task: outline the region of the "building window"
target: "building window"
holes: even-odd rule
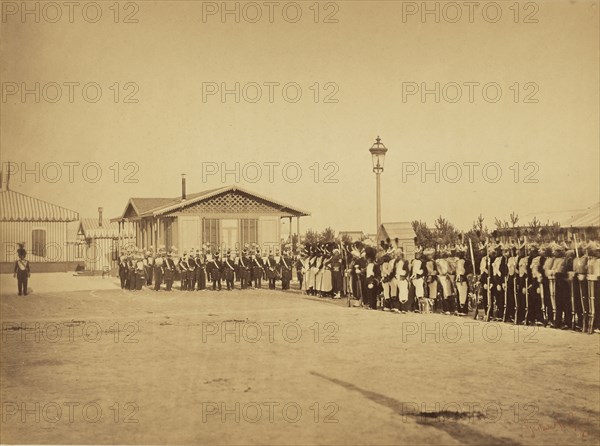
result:
[[[86,244],[77,242],[76,244],[75,242],[75,258],[78,259],[82,259],[84,256],[84,251],[85,245]]]
[[[42,257],[46,256],[46,229],[33,229],[32,232],[32,255]]]
[[[111,241],[111,250],[112,254],[111,259],[114,261],[118,261],[119,259],[118,239],[113,238]]]
[[[172,246],[173,246],[172,233],[172,221],[169,219],[165,221],[165,228],[164,226],[165,232],[165,242],[167,249],[167,250],[171,250]]]
[[[241,233],[241,238],[242,246],[245,246],[247,244],[258,243],[258,219],[240,219]]]
[[[212,250],[219,246],[220,242],[219,225],[219,219],[214,219],[204,218],[202,226],[202,237],[203,243],[210,243]]]

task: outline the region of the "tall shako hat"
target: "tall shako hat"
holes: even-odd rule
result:
[[[23,258],[25,257],[27,253],[24,247],[25,246],[25,242],[20,242],[16,244],[18,245],[17,253],[17,256],[18,254],[19,258]]]
[[[365,249],[366,258],[369,260],[374,261],[375,261],[377,252],[375,248],[371,246],[367,246]]]

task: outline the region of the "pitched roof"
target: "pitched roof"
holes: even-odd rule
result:
[[[536,212],[525,214],[522,219],[524,221],[530,221],[534,216],[543,224],[556,222],[560,223],[560,227],[579,227],[600,226],[600,202],[585,209],[578,209],[558,210],[542,212]]]
[[[66,222],[78,220],[79,216],[77,212],[21,193],[10,190],[2,190],[0,193],[0,221],[39,221]]]
[[[83,234],[85,238],[115,238],[119,237],[119,223],[104,219],[102,221],[102,226],[100,226],[98,218],[81,218],[78,232]],[[122,229],[121,236],[126,236]]]
[[[386,236],[393,240],[394,238],[414,240],[415,235],[414,231],[410,222],[393,222],[391,223],[382,223],[382,227]]]
[[[566,227],[583,227],[600,226],[600,202],[574,215],[570,218],[561,223],[561,226]]]
[[[188,206],[215,196],[229,192],[239,191],[268,202],[286,212],[292,213],[297,216],[303,216],[310,215],[310,213],[263,196],[245,189],[238,186],[227,186],[219,188],[212,189],[188,195],[182,202],[181,197],[171,198],[131,198],[128,203],[120,219],[128,218],[129,209],[132,208],[135,213],[135,217],[155,216],[160,215]]]

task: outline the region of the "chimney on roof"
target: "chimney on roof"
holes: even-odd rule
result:
[[[99,227],[102,227],[102,223],[103,219],[102,217],[103,211],[103,207],[98,207],[98,219],[99,217],[98,223]]]
[[[181,195],[181,201],[186,200],[186,182],[185,175],[187,174],[181,174],[182,178],[181,185],[182,190]]]

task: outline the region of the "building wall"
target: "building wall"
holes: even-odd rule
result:
[[[258,223],[258,243],[264,249],[273,249],[279,246],[280,236],[280,215],[274,215],[221,214],[196,215],[179,215],[173,224],[173,238],[180,253],[191,248],[199,249],[205,241],[202,236],[202,218],[211,218],[219,220],[220,250],[233,249],[242,249],[241,219],[256,219]]]
[[[410,239],[406,238],[408,239],[399,239],[399,243],[401,247],[402,247],[404,251],[405,259],[410,260],[414,259],[415,255],[416,245],[415,247],[414,239]]]
[[[210,240],[203,240],[203,220],[208,219],[214,219],[219,220],[219,229],[220,249],[243,249],[241,219],[257,220],[257,241],[263,250],[275,249],[279,247],[281,236],[281,214],[272,212],[263,214],[259,213],[252,214],[248,213],[207,213],[195,215],[186,212],[167,217],[157,219],[153,218],[146,218],[132,223],[136,246],[146,250],[153,246],[155,252],[161,245],[168,249],[176,245],[179,254],[190,249],[200,249],[204,243]],[[226,246],[228,242],[234,246]]]
[[[115,267],[118,261],[113,260],[113,248],[114,238],[95,238],[86,240],[85,269],[88,271],[102,271],[106,268],[111,269]]]
[[[0,222],[0,262],[14,262],[18,258],[16,251],[18,248],[17,243],[24,241],[28,259],[32,262],[66,262],[75,260],[75,249],[74,240],[68,240],[66,222]],[[35,229],[44,229],[46,234],[45,256],[34,255],[33,249],[32,231]]]

